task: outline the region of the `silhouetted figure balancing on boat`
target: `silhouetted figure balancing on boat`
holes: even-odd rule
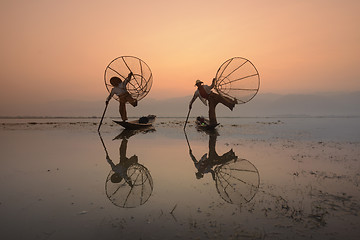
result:
[[[128,102],[134,107],[138,106],[137,105],[137,100],[132,97],[128,91],[127,92],[126,86],[130,81],[133,74],[131,71],[126,78],[122,81],[119,77],[111,77],[110,82],[113,87],[109,95],[106,100],[106,105],[107,105],[115,93],[119,98],[119,112],[121,117],[123,121],[127,121],[126,103]]]
[[[209,154],[205,153],[200,159],[201,160],[197,160],[193,154],[191,149],[189,149],[189,154],[194,163],[194,164],[198,171],[195,174],[197,179],[199,179],[203,178],[204,174],[209,173],[211,173],[213,180],[216,181],[216,176],[215,172],[213,168],[219,165],[221,165],[233,160],[235,160],[239,157],[237,157],[232,149],[220,156],[217,154],[216,149],[216,143],[217,135],[215,134],[210,134],[209,137]]]
[[[135,155],[131,156],[130,158],[126,157],[126,152],[127,148],[128,140],[125,136],[122,140],[119,151],[120,153],[120,161],[119,163],[115,165],[108,155],[106,157],[107,161],[110,165],[114,173],[111,175],[110,179],[112,183],[119,183],[124,179],[127,184],[132,188],[133,184],[130,177],[129,177],[127,173],[130,166],[131,166],[138,163],[138,157]]]
[[[235,106],[237,103],[236,99],[234,100],[231,99],[227,97],[223,96],[220,95],[211,91],[214,88],[215,84],[216,78],[214,78],[211,85],[210,86],[206,85],[204,85],[202,81],[198,80],[196,80],[196,82],[195,86],[197,86],[197,89],[194,94],[189,104],[189,111],[192,107],[192,104],[198,97],[204,104],[209,106],[209,116],[210,126],[211,126],[215,127],[218,123],[217,122],[215,109],[218,103],[221,103],[226,106],[232,111]]]

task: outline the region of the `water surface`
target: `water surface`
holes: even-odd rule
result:
[[[305,239],[311,238],[356,239],[360,232],[357,227],[360,202],[359,180],[359,119],[346,118],[314,119],[271,118],[221,119],[221,125],[217,132],[198,132],[190,121],[185,134],[182,129],[183,119],[164,119],[158,118],[154,129],[140,132],[125,131],[107,120],[101,130],[101,136],[97,132],[96,119],[86,120],[19,120],[3,121],[0,133],[1,166],[0,175],[0,215],[2,239],[60,239],[69,238],[90,239],[118,239],[120,233],[122,239]]]

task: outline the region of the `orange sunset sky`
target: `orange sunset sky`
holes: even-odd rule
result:
[[[71,100],[104,101],[107,95],[103,78],[105,68],[112,59],[124,55],[134,55],[145,61],[151,68],[154,78],[153,86],[147,98],[160,99],[192,95],[196,78],[209,83],[222,63],[229,58],[237,56],[247,58],[253,62],[261,76],[260,93],[279,93],[283,94],[329,92],[360,91],[360,1],[354,0],[275,1],[211,0],[184,0],[180,1],[162,0],[105,0],[99,1],[83,0],[32,0],[1,0],[0,5],[1,42],[0,101],[7,107],[17,104],[41,101]]]

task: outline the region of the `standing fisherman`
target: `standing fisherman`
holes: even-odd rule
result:
[[[237,101],[226,97],[221,96],[218,94],[210,90],[214,88],[216,78],[214,78],[211,85],[210,86],[206,85],[203,85],[203,82],[199,80],[196,80],[196,84],[194,85],[198,88],[195,92],[189,104],[189,112],[192,107],[193,102],[199,97],[202,102],[206,105],[209,104],[209,118],[210,124],[211,126],[215,126],[218,124],[216,118],[216,114],[215,110],[217,103],[221,103],[226,106],[232,111]]]
[[[128,102],[134,107],[138,106],[137,105],[137,100],[131,97],[130,93],[127,91],[126,86],[131,79],[134,73],[130,72],[123,82],[119,77],[111,77],[110,82],[113,87],[109,95],[106,100],[106,104],[107,106],[109,102],[115,93],[119,98],[119,112],[121,117],[123,121],[127,121],[126,103]]]

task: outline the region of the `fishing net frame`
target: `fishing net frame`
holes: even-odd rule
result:
[[[110,93],[113,87],[110,83],[110,79],[113,77],[119,77],[123,82],[127,77],[130,72],[134,73],[130,80],[126,86],[126,89],[129,93],[133,99],[139,101],[145,97],[149,92],[152,86],[153,80],[153,75],[149,66],[141,59],[137,57],[133,56],[121,56],[112,60],[107,66],[104,73],[104,80],[107,91]],[[119,97],[115,94],[114,94],[113,98],[119,101]]]
[[[127,182],[123,179],[118,183],[113,184],[111,182],[111,177],[114,173],[113,169],[110,171],[107,177],[105,184],[105,191],[108,198],[114,205],[123,208],[134,208],[144,204],[148,201],[153,191],[153,181],[151,175],[149,171],[146,167],[142,165],[137,163],[130,166],[127,172],[129,176],[133,186],[129,186]],[[113,185],[111,186],[111,188],[109,184]]]
[[[233,159],[233,160],[224,164],[217,166],[214,171],[216,176],[216,188],[218,193],[224,201],[228,202],[228,203],[240,205],[251,201],[255,196],[258,191],[260,183],[260,176],[258,170],[252,163],[245,159]]]
[[[237,101],[237,104],[243,104],[248,102],[254,98],[259,91],[260,83],[260,76],[258,71],[253,63],[249,60],[245,58],[239,57],[234,57],[227,60],[221,65],[217,71],[216,76],[215,89],[220,95]]]

